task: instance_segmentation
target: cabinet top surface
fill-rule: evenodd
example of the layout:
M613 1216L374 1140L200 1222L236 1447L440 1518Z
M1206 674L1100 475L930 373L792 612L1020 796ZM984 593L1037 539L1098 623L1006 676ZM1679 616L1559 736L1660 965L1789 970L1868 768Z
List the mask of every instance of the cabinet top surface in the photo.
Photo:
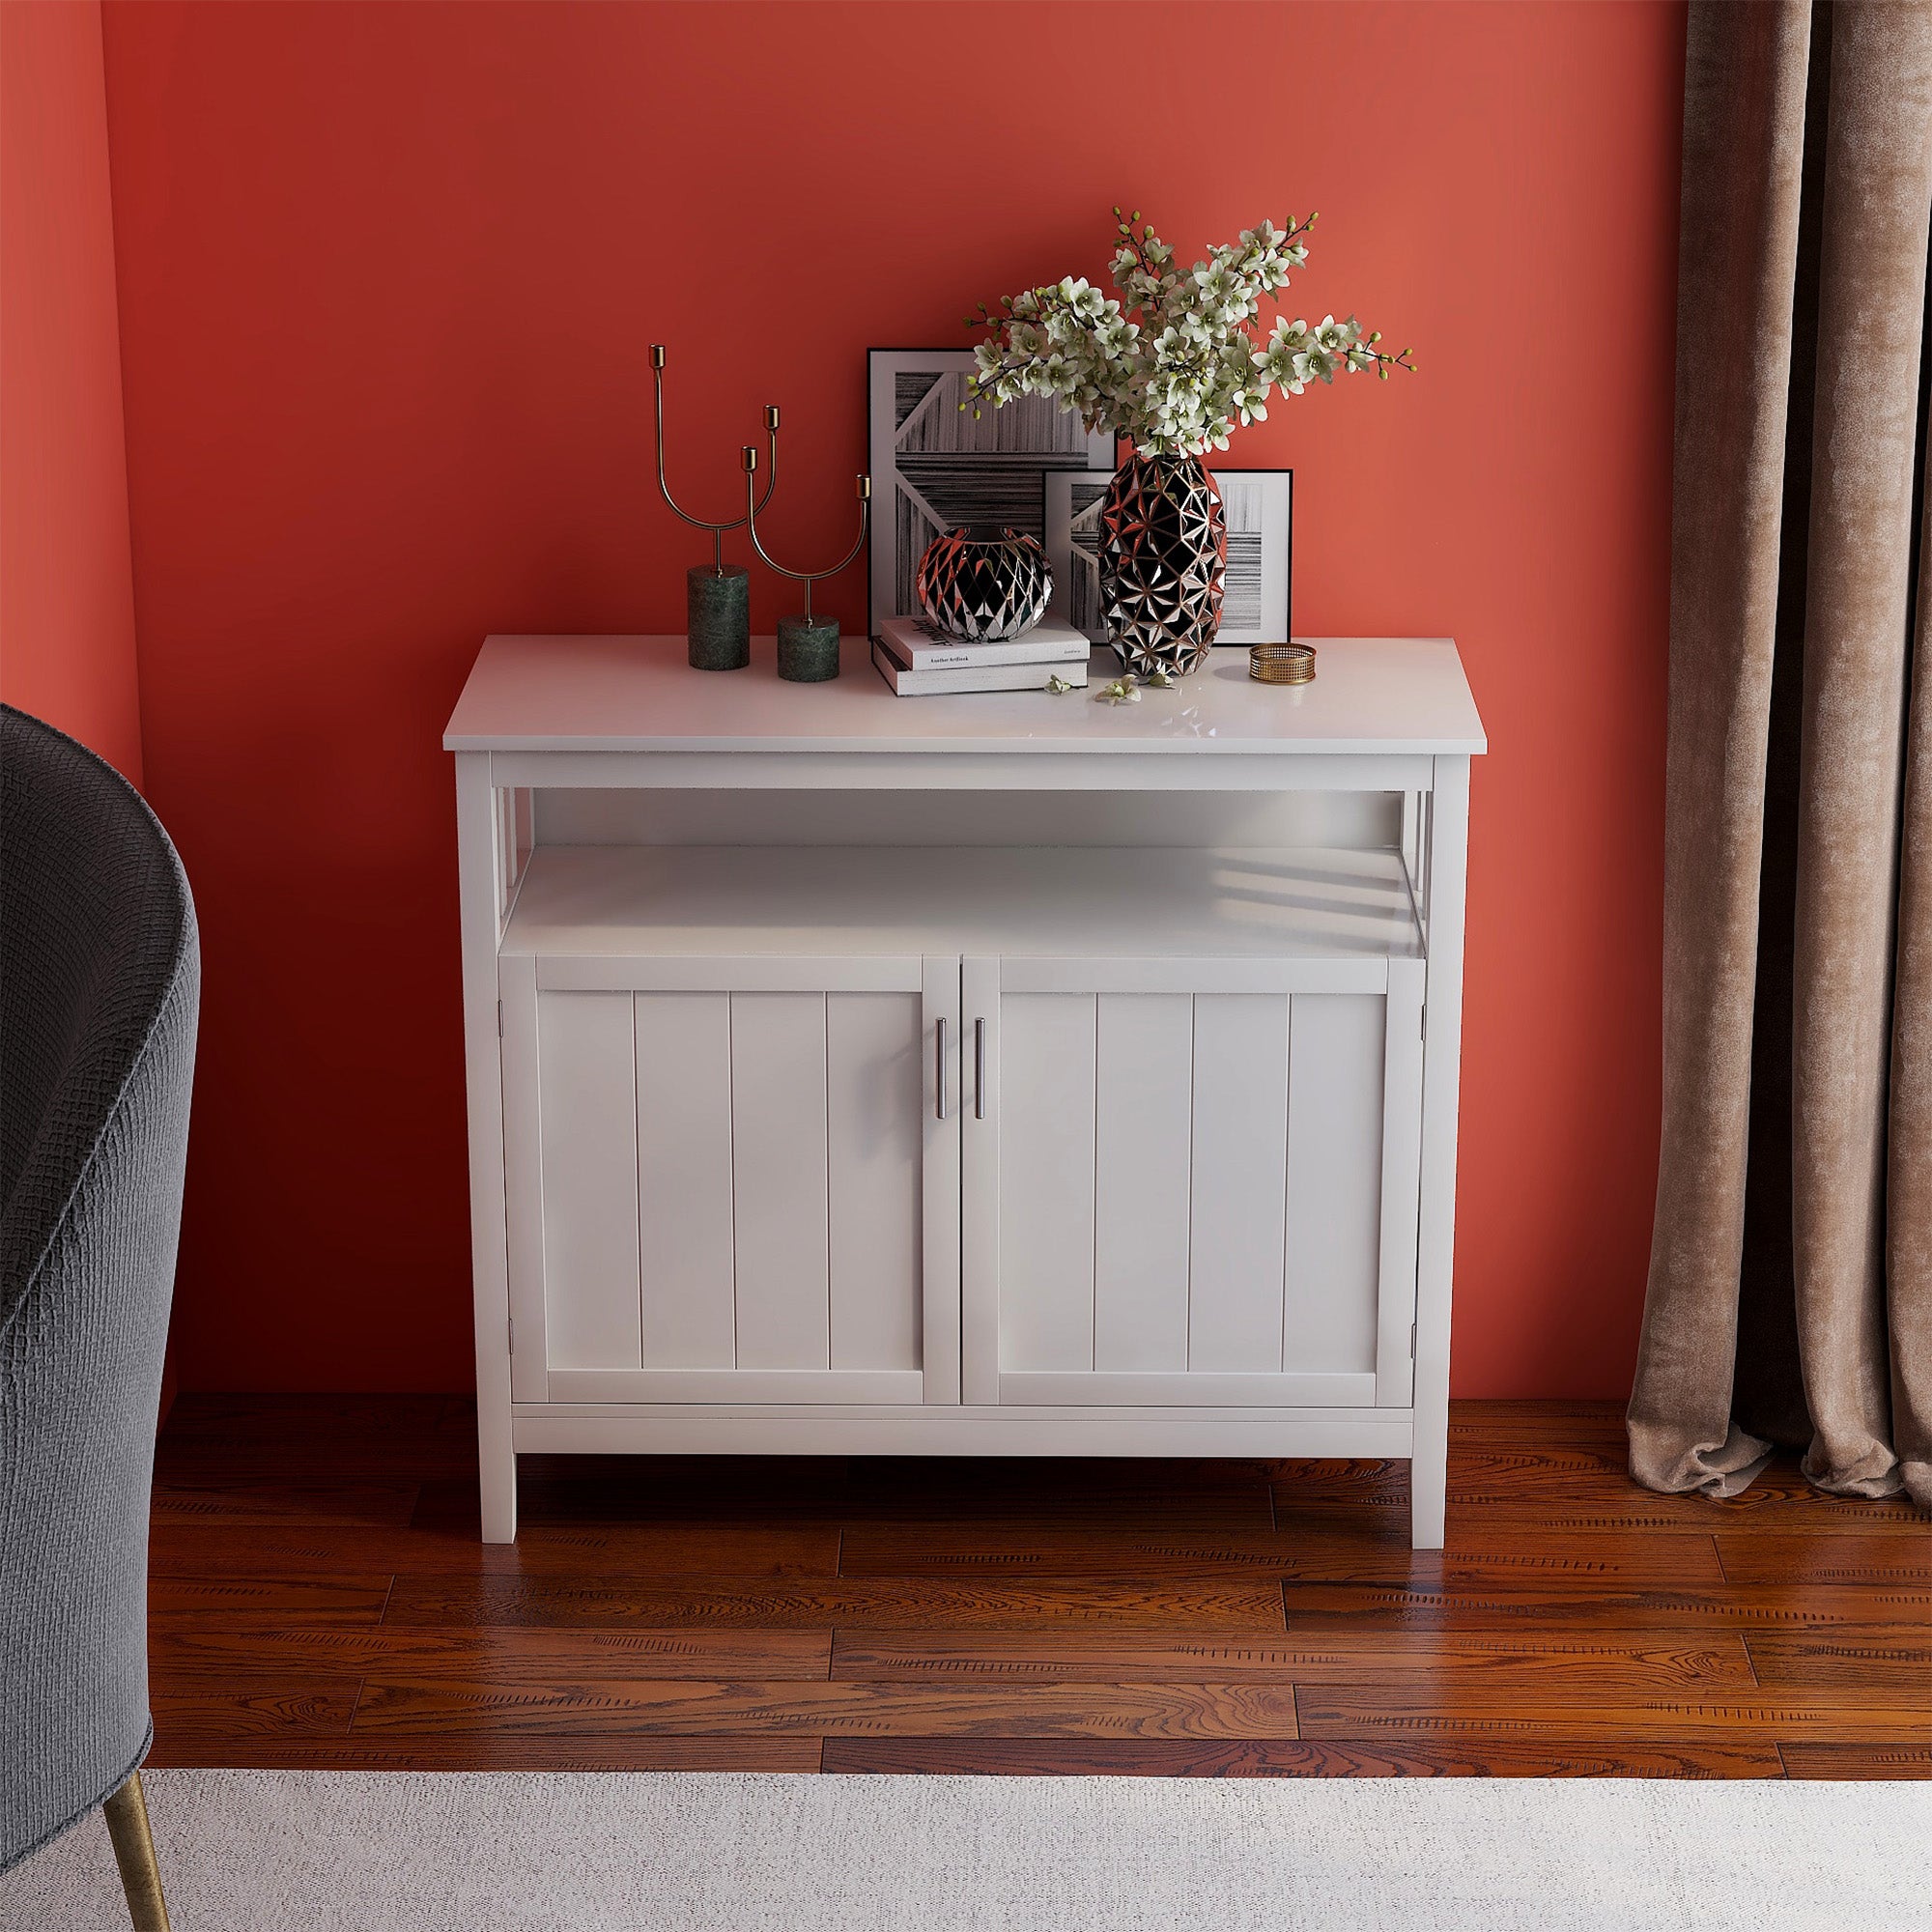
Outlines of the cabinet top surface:
M1244 647L1216 648L1207 665L1173 691L1148 690L1139 703L1114 705L1095 697L1112 656L1096 651L1093 688L1056 696L1036 691L897 698L873 668L865 638L845 638L838 679L806 686L778 680L772 639L754 639L751 666L736 672L703 672L687 666L683 637L497 635L486 639L444 734L447 751L1015 753L1482 753L1488 745L1454 641L1440 639L1317 639L1318 677L1304 687L1271 687L1251 680Z

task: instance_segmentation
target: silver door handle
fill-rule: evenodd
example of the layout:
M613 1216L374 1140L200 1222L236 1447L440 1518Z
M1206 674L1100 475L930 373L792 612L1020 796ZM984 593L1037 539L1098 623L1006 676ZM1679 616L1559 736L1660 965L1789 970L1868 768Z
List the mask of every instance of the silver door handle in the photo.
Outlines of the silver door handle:
M982 1121L985 1117L986 1055L986 1022L982 1016L975 1020L975 1118Z
M950 1110L948 1084L947 1024L945 1016L940 1016L936 1024L935 1073L936 1094L936 1118L943 1122L948 1118Z

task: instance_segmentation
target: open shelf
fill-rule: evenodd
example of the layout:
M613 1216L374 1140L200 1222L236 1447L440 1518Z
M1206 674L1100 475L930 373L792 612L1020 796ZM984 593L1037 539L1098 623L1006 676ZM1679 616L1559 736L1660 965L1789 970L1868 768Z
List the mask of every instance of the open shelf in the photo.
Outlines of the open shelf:
M1403 859L1396 850L1327 847L1247 848L551 846L532 853L500 946L509 955L849 955L920 953L1220 958L1421 958L1425 949Z

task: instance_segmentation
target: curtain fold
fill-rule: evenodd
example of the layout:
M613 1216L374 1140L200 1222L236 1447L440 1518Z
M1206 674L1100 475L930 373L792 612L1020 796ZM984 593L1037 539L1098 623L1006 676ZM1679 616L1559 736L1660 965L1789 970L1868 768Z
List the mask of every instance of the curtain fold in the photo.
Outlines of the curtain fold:
M1630 1427L1632 1473L1654 1489L1732 1494L1770 1454L1778 1404L1738 1387L1802 1389L1807 1477L1822 1488L1871 1496L1908 1488L1932 1507L1932 606L1922 584L1926 259L1932 221L1932 0L1781 0L1751 6L1695 0L1689 17L1680 273L1666 803L1663 1120L1653 1251ZM1922 677L1911 680L1915 607Z

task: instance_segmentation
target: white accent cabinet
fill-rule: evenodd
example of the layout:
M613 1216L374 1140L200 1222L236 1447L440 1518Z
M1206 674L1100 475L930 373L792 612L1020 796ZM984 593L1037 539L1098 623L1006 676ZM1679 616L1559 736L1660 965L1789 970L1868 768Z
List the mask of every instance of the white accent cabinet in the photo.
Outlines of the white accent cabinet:
M1468 766L1486 743L1454 645L1443 639L1321 639L1314 685L1262 687L1232 649L1178 688L1116 708L1085 693L895 699L853 641L837 683L783 685L765 643L739 673L690 670L680 639L498 637L486 640L444 738L456 753L483 1535L515 1538L517 1452L1018 1454L1409 1458L1416 1546L1442 1543Z

